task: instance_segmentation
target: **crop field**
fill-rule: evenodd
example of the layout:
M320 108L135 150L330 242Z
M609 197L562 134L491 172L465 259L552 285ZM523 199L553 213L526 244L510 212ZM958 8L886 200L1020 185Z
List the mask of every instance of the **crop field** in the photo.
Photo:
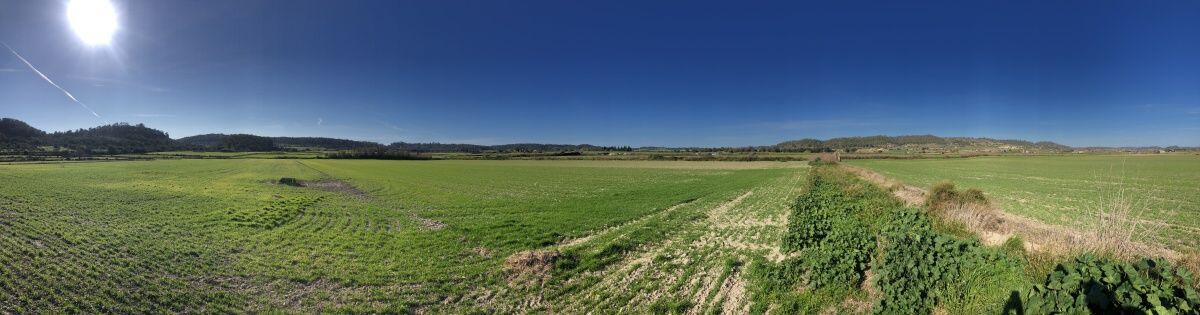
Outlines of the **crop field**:
M1086 229L1096 221L1098 211L1124 199L1124 203L1132 206L1131 215L1141 220L1139 224L1147 242L1165 245L1175 250L1200 250L1200 156L1190 155L1086 155L1081 156L1003 157L983 157L960 159L884 160L852 160L850 164L865 167L912 185L928 187L945 180L962 187L980 189L1007 212L1053 224Z
M83 163L0 165L0 313L48 312L119 313L195 312L450 312L539 310L553 312L576 312L602 305L613 311L640 312L672 310L709 311L749 309L744 268L753 259L780 260L779 242L790 206L809 167L792 162L520 161L372 161L356 160L208 159ZM506 259L516 253L551 249L563 253L551 274L509 268ZM282 177L298 178L307 188L275 184ZM530 283L558 283L553 289L540 290Z

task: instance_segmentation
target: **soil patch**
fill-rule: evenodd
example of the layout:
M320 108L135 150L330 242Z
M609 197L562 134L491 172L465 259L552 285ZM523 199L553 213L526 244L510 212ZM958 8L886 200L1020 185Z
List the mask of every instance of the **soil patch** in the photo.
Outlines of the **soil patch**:
M536 286L540 285L550 278L555 263L561 254L557 251L543 250L531 250L516 253L508 257L505 261L503 268L504 273L510 285L526 286Z
M414 220L423 228L427 230L440 230L448 227L448 224L441 221L434 220L413 215L412 218Z

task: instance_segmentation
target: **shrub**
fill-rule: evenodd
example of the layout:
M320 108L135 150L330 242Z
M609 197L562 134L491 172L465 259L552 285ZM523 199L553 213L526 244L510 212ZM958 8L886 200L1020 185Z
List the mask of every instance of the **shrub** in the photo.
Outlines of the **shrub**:
M861 223L848 216L842 216L834 219L831 225L832 229L828 235L819 246L805 255L805 269L810 270L808 284L813 288L819 288L831 285L847 285L856 288L862 281L876 244L874 235Z
M1005 268L1015 266L1015 262L1000 253L986 250L973 241L964 241L932 230L930 218L920 209L903 209L895 212L890 224L883 231L883 255L876 263L875 268L880 278L875 282L883 294L873 309L877 313L889 314L908 313L928 313L943 300L964 294L948 287L962 280L963 275L984 268Z
M989 202L983 192L977 189L969 189L962 191L956 190L955 185L948 182L942 182L931 187L926 199L926 205L929 209L937 211L942 211L950 209L962 208L969 205L988 205Z
M794 262L798 268L806 271L807 283L812 290L832 285L850 287L857 287L862 281L864 272L876 247L875 234L861 217L866 206L875 204L868 198L860 198L871 190L882 190L853 178L850 174L832 167L819 167L810 174L807 189L797 200L788 224L788 233L784 236L783 247L786 252L801 252L802 259ZM878 198L891 198L885 191L871 197Z
M1047 278L1044 284L1034 286L1027 296L1024 304L1026 313L1036 314L1095 313L1178 314L1194 314L1200 311L1200 297L1193 286L1192 274L1183 268L1174 268L1162 258L1152 259L1142 258L1133 263L1121 262L1085 255L1066 265L1060 264Z

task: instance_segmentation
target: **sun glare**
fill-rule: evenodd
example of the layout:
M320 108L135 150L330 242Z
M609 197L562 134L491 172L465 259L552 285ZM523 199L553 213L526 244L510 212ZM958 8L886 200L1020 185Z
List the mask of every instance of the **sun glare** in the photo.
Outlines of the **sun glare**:
M109 43L117 28L117 16L115 8L109 0L72 0L68 3L67 16L72 29L83 42L89 45L104 45Z

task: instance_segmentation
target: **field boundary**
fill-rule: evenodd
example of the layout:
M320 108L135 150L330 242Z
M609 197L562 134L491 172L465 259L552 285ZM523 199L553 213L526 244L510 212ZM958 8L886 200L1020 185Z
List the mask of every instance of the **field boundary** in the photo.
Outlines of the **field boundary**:
M1115 240L1102 240L1087 232L1061 226L1049 224L1007 212L994 204L976 208L967 215L938 215L943 219L961 223L969 230L978 236L985 245L993 246L1002 244L1013 236L1021 236L1026 250L1056 254L1072 254L1092 248L1103 248L1097 242L1111 242ZM910 206L923 206L927 191L919 187L909 185L866 168L843 164L838 165L843 168L870 182L887 189ZM1122 241L1120 246L1128 249L1131 254L1151 257L1158 256L1173 261L1177 261L1182 258L1181 254L1165 247L1133 241ZM985 220L986 224L979 223Z

